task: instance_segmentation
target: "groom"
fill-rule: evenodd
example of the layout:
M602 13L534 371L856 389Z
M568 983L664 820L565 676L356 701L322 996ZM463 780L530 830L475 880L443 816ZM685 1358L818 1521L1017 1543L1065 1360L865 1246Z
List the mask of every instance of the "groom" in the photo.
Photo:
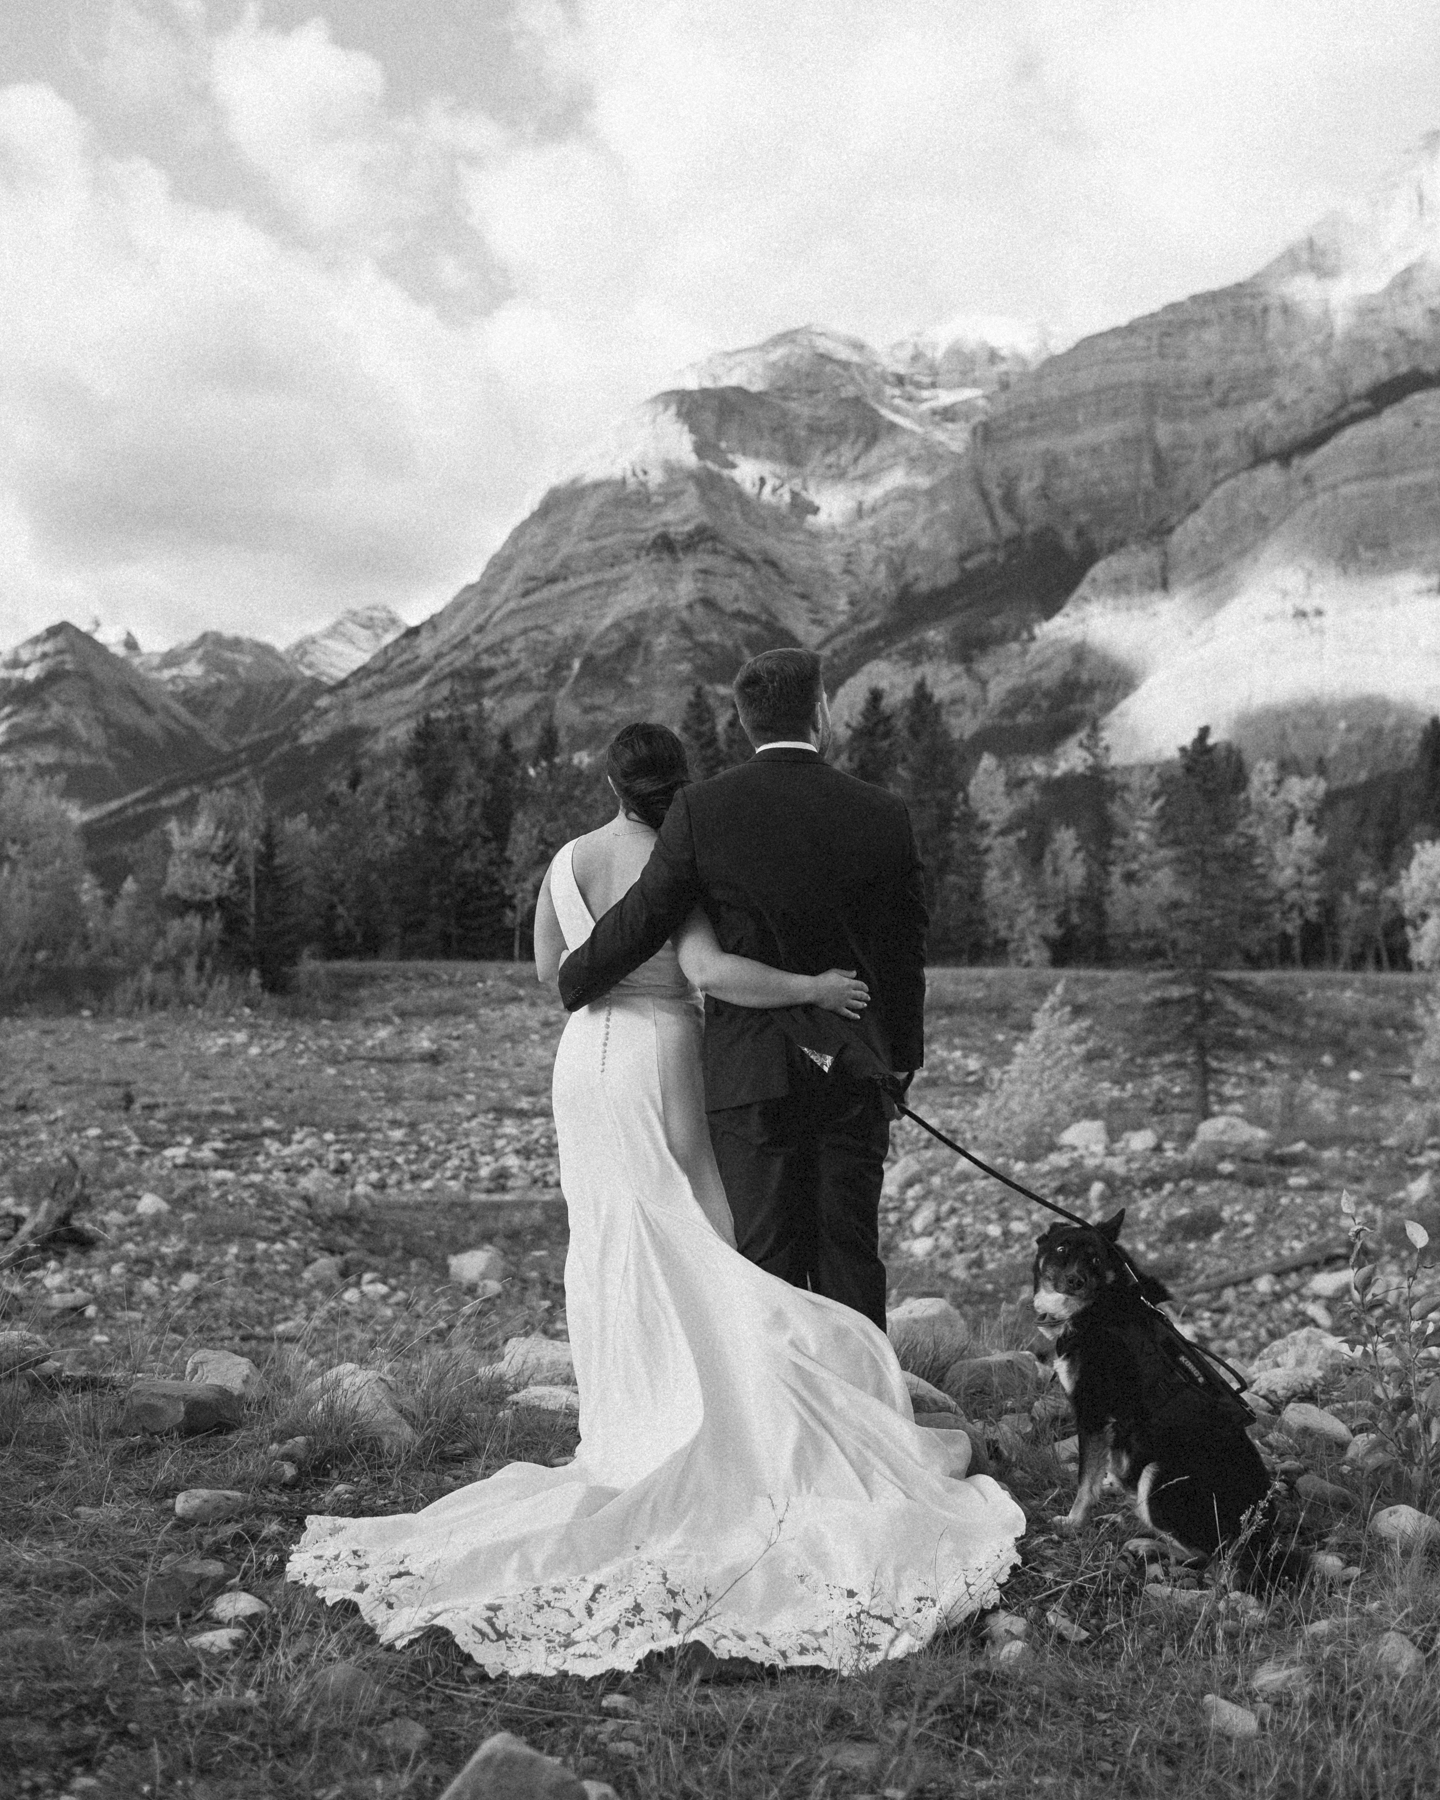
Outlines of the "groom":
M875 1072L908 1078L923 1060L925 910L921 867L906 806L898 797L827 766L830 720L819 658L807 650L766 651L742 666L733 688L741 722L757 753L749 762L678 792L641 877L560 967L560 990L569 1011L588 1004L658 951L698 904L705 909L723 949L801 975L853 967L870 988L871 1002L857 1023L804 1007L769 1013L706 999L704 1083L712 1141L742 1255L787 1281L842 1301L885 1328L885 1269L878 1252L878 1210L889 1119Z

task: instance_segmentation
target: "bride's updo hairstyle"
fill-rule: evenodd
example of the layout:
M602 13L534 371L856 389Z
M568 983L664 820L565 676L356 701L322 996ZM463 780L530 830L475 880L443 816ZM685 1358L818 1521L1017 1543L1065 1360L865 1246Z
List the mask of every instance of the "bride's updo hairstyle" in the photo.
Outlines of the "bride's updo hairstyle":
M606 753L606 773L625 811L658 831L677 791L690 780L686 749L677 734L662 725L638 721L619 730Z

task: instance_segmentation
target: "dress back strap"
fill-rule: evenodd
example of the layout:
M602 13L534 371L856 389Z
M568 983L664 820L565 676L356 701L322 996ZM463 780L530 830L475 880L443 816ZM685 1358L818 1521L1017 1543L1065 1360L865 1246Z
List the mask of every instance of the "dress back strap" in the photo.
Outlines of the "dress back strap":
M574 840L561 847L552 862L550 891L557 918L568 949L573 950L586 941L593 930L594 920L580 892L573 870Z

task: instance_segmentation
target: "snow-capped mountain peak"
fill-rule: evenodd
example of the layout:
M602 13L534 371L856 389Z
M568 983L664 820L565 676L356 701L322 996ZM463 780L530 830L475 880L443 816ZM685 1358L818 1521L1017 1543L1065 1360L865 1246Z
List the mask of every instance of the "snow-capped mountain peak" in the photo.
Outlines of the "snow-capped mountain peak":
M339 682L370 659L378 650L402 634L407 628L405 621L388 606L375 605L346 611L320 631L302 637L285 648L284 655L297 670L329 685Z

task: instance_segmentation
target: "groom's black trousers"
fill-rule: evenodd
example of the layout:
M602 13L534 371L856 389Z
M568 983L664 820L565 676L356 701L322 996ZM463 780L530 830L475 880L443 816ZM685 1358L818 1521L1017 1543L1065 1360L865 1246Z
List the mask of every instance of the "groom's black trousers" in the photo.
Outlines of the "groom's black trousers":
M889 1127L879 1086L828 1075L791 1045L788 1057L789 1094L709 1113L709 1127L719 1170L733 1216L738 1250L754 1263L793 1284L846 1303L885 1330L886 1277L878 1246L878 1212Z

